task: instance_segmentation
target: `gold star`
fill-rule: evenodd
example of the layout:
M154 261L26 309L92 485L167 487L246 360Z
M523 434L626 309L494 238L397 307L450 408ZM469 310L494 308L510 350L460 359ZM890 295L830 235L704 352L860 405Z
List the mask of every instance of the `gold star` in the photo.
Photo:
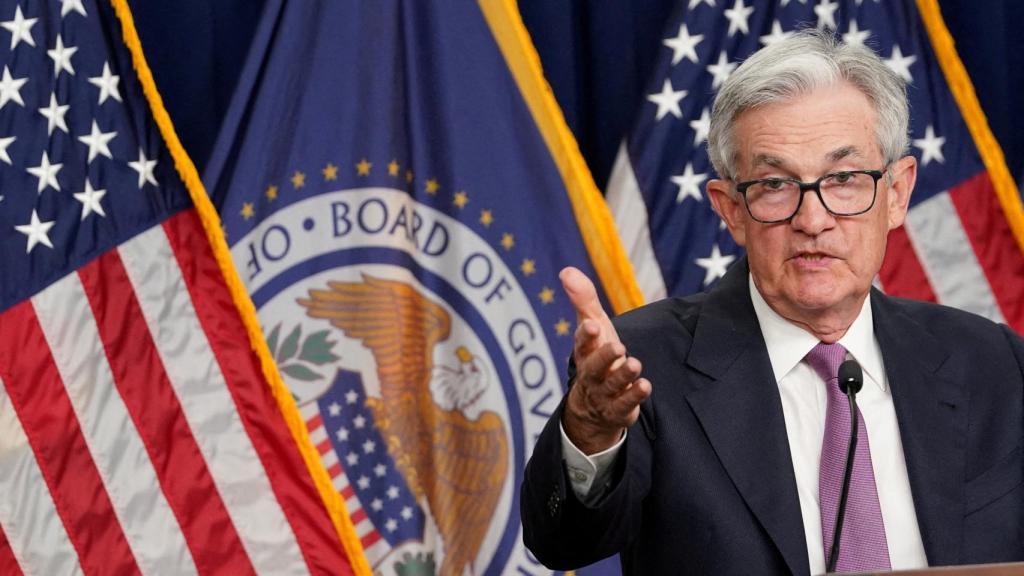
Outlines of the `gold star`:
M554 291L550 287L545 286L540 293L539 296L540 299L543 304L548 304L552 303L555 295Z
M502 247L504 247L507 251L512 249L514 247L515 243L514 239L514 235L510 233L506 233L502 235L501 243Z
M412 183L412 182L414 178L413 172L411 170L407 170L405 175L407 183Z
M388 168L388 174L393 177L397 177L399 174L399 165L396 160L393 159L387 166Z
M555 328L556 334L560 336L564 336L568 334L570 329L570 323L563 318L555 324Z
M433 195L436 195L437 191L439 190L440 186L437 180L433 178L426 181L425 188L426 193Z
M305 185L305 174L299 171L296 171L290 180L294 188L299 189Z
M372 163L368 162L364 157L360 162L355 165L357 170L357 176L369 176Z
M525 276L529 276L536 272L534 260L528 259L524 259L520 267L520 269Z
M453 203L460 209L464 208L469 201L467 193L463 191L458 191L454 196Z
M254 214L254 207L253 203L245 202L240 212L240 213L245 220L248 220L252 218Z
M266 198L271 201L275 200L278 195L278 188L276 185L272 185L267 188L265 194Z
M326 167L322 169L322 173L325 181L332 181L337 179L338 166L328 163Z
M492 210L482 210L479 221L486 227L488 227L492 224L493 220Z

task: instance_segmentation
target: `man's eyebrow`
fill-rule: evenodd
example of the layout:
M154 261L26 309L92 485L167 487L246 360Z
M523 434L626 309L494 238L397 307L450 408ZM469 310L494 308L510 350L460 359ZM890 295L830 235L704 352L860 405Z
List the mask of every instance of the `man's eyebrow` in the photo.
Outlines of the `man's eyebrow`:
M864 156L860 149L855 146L850 145L839 148L829 153L826 157L832 162L837 162L850 157L862 157Z
M780 167L785 165L785 161L778 157L767 154L756 154L753 159L753 166L766 165L772 167Z

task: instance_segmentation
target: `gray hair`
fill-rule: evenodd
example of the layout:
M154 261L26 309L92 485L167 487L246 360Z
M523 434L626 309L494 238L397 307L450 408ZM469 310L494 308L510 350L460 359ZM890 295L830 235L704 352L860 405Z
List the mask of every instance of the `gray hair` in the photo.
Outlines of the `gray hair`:
M735 179L736 146L733 140L733 125L737 117L746 110L770 103L791 99L845 81L857 87L872 102L877 114L877 141L886 164L896 161L905 154L909 146L908 126L909 116L905 82L894 72L870 48L841 42L831 31L801 30L786 39L761 49L744 62L724 83L714 102L708 139L708 149L711 162L720 176L727 179Z

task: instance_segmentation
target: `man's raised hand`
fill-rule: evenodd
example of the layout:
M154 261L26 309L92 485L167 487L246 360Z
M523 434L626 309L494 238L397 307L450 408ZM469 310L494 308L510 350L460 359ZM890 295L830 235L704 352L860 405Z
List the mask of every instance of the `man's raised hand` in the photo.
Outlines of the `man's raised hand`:
M577 370L574 383L569 393L562 425L573 444L586 454L594 454L613 446L620 438L624 430L635 422L639 415L639 404L651 394L650 382L640 377L641 365L637 359L628 357L610 319L601 306L593 282L577 269L568 266L559 273L562 285L577 314L577 326L574 345L574 358Z

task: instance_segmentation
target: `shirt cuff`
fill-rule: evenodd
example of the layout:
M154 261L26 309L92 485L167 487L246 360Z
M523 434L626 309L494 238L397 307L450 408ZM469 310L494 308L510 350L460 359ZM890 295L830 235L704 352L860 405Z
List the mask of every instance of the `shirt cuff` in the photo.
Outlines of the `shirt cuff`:
M573 444L567 435L561 423L559 425L561 434L563 457L567 467L572 488L578 499L585 504L591 504L597 501L605 493L608 481L613 469L613 465L627 436L625 430L617 443L608 449L588 456Z

